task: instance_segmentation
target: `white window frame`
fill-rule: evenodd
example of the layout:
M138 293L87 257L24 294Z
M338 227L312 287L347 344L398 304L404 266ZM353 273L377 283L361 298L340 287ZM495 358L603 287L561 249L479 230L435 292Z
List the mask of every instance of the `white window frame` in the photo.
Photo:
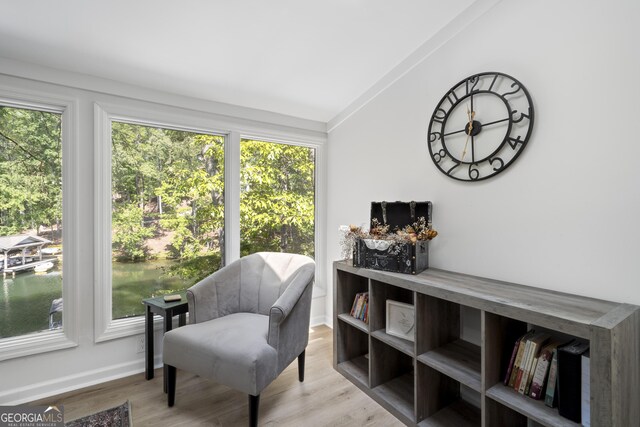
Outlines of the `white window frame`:
M325 183L325 152L326 134L306 130L184 109L143 103L139 106L100 102L94 104L94 187L95 228L94 341L99 342L144 333L144 316L112 320L111 254L111 122L116 121L225 136L225 260L227 264L240 257L240 139L252 139L271 142L305 146L316 149L315 243L316 277L314 289L314 297L326 296L326 282L324 264L325 242L325 213L319 206L326 206ZM156 328L161 326L158 320Z
M79 317L78 298L78 276L79 256L78 245L79 193L78 172L80 166L78 144L78 103L76 99L25 91L17 92L7 87L0 87L0 105L10 107L35 110L61 114L62 160L62 193L63 197L62 212L63 231L62 235L64 259L62 296L64 301L63 329L36 332L14 337L0 339L0 361L78 346Z
M237 215L239 218L240 196L240 190L239 186L240 176L240 142L243 140L252 140L305 147L315 149L315 161L314 170L315 178L314 223L314 258L316 265L315 281L313 291L313 297L321 297L326 295L326 283L324 264L325 266L325 234L322 232L326 229L325 224L325 211L318 208L321 206L326 206L325 177L325 144L321 141L301 141L298 139L293 139L255 134L247 133L242 135L238 138L237 161L237 166L238 172L235 176L237 181L238 191L238 210ZM237 244L239 254L240 238L240 225L238 219L238 240Z

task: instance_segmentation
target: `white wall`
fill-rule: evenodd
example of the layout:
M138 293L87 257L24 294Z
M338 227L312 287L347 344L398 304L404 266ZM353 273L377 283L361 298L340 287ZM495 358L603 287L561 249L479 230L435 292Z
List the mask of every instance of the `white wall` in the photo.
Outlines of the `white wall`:
M640 4L637 0L595 1L536 1L514 0L502 1L446 43L329 133L328 181L327 260L339 258L338 225L368 223L370 201L431 200L434 204L434 226L440 233L430 247L431 266L491 278L616 301L640 304L637 270L640 257L640 53L638 49ZM427 123L437 103L450 87L467 76L484 71L500 71L518 78L532 94L537 115L531 140L520 158L506 171L484 182L456 182L439 172L429 157L426 141ZM332 267L329 261L326 274L331 277ZM330 317L332 298L327 298Z
M78 188L81 214L77 223L68 225L77 229L79 244L78 274L79 330L78 347L7 360L0 362L0 404L4 405L25 402L85 386L137 373L144 372L144 354L136 352L139 335L98 343L94 343L94 306L102 303L94 299L94 280L102 280L94 277L94 217L93 212L94 168L94 102L122 105L142 111L148 110L168 116L182 114L200 118L208 125L218 123L221 129L228 129L257 136L285 138L292 141L311 140L322 141L326 136L323 130L325 124L256 110L252 110L151 91L104 80L21 64L0 58L0 90L70 98L78 103L79 154ZM312 323L324 323L325 306L324 283L317 283L312 304ZM161 364L161 329L156 321L156 367ZM324 220L319 214L319 222Z

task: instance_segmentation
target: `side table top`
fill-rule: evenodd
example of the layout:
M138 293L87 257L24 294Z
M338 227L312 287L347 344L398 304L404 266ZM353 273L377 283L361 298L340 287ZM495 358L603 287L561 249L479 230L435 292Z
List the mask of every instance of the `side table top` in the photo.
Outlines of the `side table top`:
M181 294L181 299L178 301L164 302L164 296L161 296L143 299L142 302L146 305L152 306L164 310L176 307L187 304L186 295Z

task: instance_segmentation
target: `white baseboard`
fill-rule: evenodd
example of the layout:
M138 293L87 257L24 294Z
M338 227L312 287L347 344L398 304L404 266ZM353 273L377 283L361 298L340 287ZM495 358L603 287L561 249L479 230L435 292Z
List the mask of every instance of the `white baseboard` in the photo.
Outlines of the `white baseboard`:
M331 327L331 325L328 321L327 316L323 315L319 315L314 317L310 319L310 326L313 327L317 326L324 325Z
M0 395L0 404L8 406L22 404L38 400L110 381L137 374L143 374L144 370L144 354L140 359L122 364L106 367L56 379L33 384L26 386L1 392ZM155 362L156 367L161 367L161 360L157 356Z

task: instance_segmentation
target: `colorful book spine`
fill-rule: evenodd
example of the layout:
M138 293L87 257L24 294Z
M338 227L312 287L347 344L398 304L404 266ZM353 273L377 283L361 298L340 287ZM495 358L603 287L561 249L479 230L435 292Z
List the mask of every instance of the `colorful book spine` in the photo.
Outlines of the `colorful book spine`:
M547 382L545 394L545 405L549 407L556 407L557 405L556 387L557 381L557 348L555 348L552 355L551 362L549 370L549 376Z
M351 317L355 317L360 295L360 293L357 293L354 298L354 299L350 313Z
M368 323L368 311L369 305L368 296L368 292L362 292L364 293L359 293L355 296L350 315L355 318L361 320L366 323Z
M535 331L530 331L521 338L519 343L515 361L510 375L509 381L507 385L513 388L515 385L519 368L522 362L523 355L525 350L526 342L527 338Z
M554 349L558 346L554 343L544 347L540 355L532 380L529 396L536 400L541 400L544 396L544 387L549 371Z
M549 340L550 336L545 333L538 333L530 338L530 345L528 357L524 366L523 371L522 379L517 390L521 394L526 394L530 385L538 356L543 345Z
M523 337L519 337L516 341L514 345L509 363L503 382L504 385L508 385L511 374L512 373L515 361L518 351L520 343Z
M537 357L534 356L534 358L530 368L527 375L527 379L525 387L524 392L525 395L529 395L532 382L535 371L537 369L537 365L539 360L539 356Z
M528 362L530 352L531 344L530 340L526 340L525 347L523 355L517 374L514 386L514 390L518 391L522 380L524 370Z

